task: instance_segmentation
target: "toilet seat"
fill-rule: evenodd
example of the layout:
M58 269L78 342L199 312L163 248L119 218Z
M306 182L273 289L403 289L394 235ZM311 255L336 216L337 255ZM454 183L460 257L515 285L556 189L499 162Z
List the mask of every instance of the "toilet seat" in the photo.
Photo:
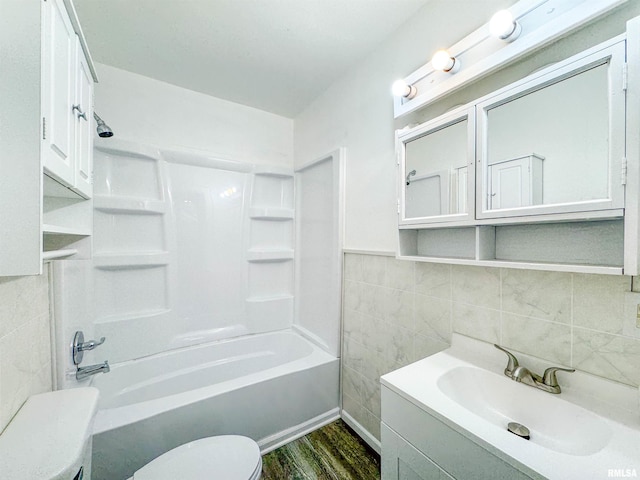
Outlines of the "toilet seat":
M262 464L259 447L256 442L246 437L235 435L225 435L200 439L177 447L156 458L136 472L132 480L208 480L213 479L236 480L258 480L261 474Z

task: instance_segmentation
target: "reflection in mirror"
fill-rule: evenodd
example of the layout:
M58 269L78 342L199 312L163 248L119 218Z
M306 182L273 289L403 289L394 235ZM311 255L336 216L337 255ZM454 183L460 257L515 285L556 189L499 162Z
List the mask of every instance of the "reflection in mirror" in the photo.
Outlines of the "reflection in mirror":
M562 204L607 199L609 195L609 141L608 64L602 64L544 88L498 106L487 111L487 159L485 170L486 208L490 210L541 205Z
M468 122L466 118L458 122L405 143L405 150L405 218L433 217L467 212L467 132Z

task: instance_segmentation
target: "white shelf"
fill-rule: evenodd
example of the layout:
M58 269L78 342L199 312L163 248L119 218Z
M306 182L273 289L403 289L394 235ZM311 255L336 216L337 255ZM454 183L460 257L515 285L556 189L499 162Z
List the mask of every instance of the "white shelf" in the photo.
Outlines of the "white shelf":
M165 214L167 210L165 202L160 200L120 196L102 195L94 195L94 209L109 213L128 213L151 214Z
M127 322L133 320L161 316L168 314L172 309L150 309L148 310L142 310L125 314L119 315L112 315L99 318L94 321L95 324L102 324L115 323L123 321Z
M90 229L63 226L59 225L43 224L42 228L43 234L56 235L69 235L88 236L92 233Z
M284 301L293 300L294 296L290 294L283 294L281 295L276 295L260 297L250 297L246 299L247 303L257 304L273 302L277 302Z
M247 252L247 262L258 263L268 262L287 261L294 259L294 251L291 249L274 249L270 250L252 249Z
M160 266L169 264L169 252L150 252L148 253L124 254L94 254L93 259L94 266L99 269L108 270L153 266Z
M264 220L281 221L292 220L294 217L294 210L289 208L273 207L251 207L249 210L249 215L251 219Z
M499 260L478 260L466 258L414 256L401 256L396 258L407 260L425 262L475 266L488 267L495 267L519 269L552 271L582 273L598 274L619 275L623 274L623 267L593 265L571 264L544 263L540 262L522 262Z
M285 167L269 166L255 166L253 174L260 176L266 176L284 178L293 178L294 174L293 170Z
M42 253L42 260L50 260L62 258L74 255L78 253L78 249L61 249L59 250L46 251Z

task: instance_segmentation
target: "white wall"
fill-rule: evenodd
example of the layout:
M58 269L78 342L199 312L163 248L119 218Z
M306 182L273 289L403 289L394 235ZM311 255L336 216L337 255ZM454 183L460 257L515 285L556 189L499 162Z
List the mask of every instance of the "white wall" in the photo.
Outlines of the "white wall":
M95 111L113 129L116 137L168 148L178 148L203 151L220 158L262 164L293 166L293 121L287 118L223 100L109 66L96 64L99 81L95 89Z

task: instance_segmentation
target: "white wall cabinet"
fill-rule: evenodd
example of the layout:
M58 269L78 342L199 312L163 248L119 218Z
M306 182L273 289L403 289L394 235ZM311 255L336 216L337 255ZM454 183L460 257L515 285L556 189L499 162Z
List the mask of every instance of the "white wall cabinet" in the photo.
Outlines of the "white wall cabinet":
M43 139L42 160L45 173L85 198L90 198L92 193L91 175L92 161L92 139L90 126L93 112L93 79L79 39L73 27L69 16L62 0L49 0L43 3L42 55L42 95Z
M91 212L92 176L92 110L93 84L97 79L71 0L48 0L21 2L0 0L0 62L2 69L0 76L0 89L7 94L0 96L0 207L0 276L11 276L41 274L43 260L76 254L81 257L90 255L92 222Z
M632 52L640 52L640 17L628 22L626 33L532 74L525 78L418 126L397 132L398 155L399 227L398 257L416 261L605 274L639 275L640 271L640 157L640 140L636 132L640 127L640 70L626 60ZM452 173L463 164L465 152L473 157L466 172L468 214L464 209L442 212L442 199L431 200L441 189L432 188L426 194L413 185L421 172L442 170L443 158L453 162L447 167ZM454 200L463 189L459 181L451 183L450 203L464 204L464 199ZM455 139L444 136L461 118L467 118L467 129L458 128ZM406 215L411 211L431 212L427 215ZM432 207L423 206L420 202L430 202ZM462 177L458 171L452 178ZM412 187L414 195L406 195Z

